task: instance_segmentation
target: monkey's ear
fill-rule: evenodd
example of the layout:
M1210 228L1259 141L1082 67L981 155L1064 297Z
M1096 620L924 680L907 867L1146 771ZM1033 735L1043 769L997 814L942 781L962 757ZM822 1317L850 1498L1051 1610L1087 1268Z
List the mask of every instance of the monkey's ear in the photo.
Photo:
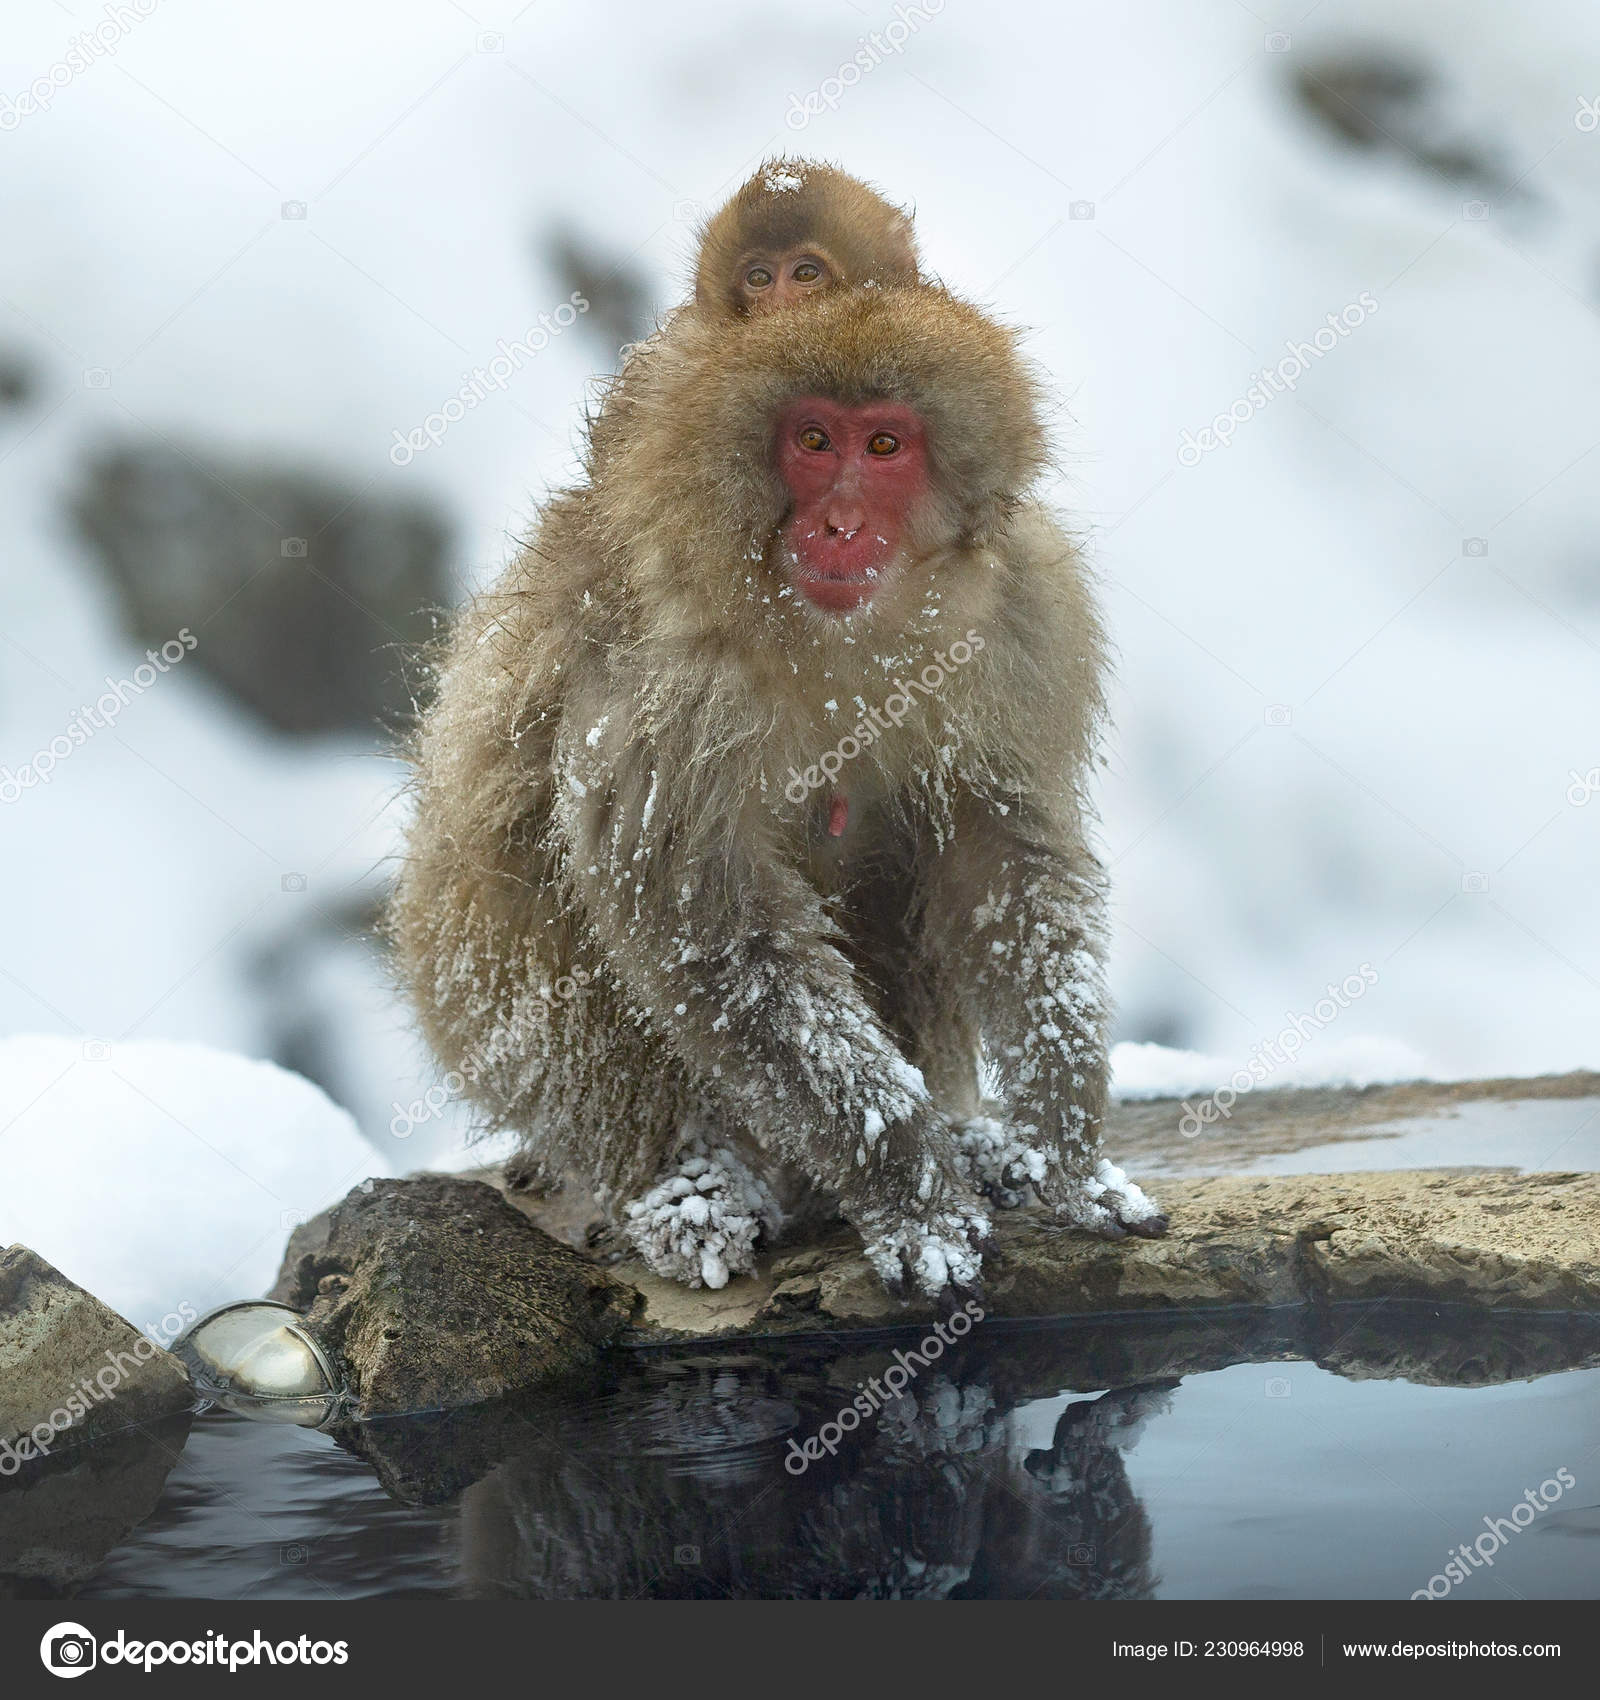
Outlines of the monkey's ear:
M920 259L911 215L896 208L889 232L891 244L898 248L897 261L907 275L906 281L915 283L921 280Z

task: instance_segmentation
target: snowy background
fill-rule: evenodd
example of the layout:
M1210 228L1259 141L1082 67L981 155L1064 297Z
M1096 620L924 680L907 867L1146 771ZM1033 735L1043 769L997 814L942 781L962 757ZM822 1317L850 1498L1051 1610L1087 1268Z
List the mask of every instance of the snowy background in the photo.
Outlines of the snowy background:
M432 1082L368 933L396 841L399 774L376 712L292 730L319 677L313 629L255 658L278 719L217 676L229 600L202 571L235 520L264 526L263 572L326 570L346 510L447 540L434 565L442 603L495 575L544 492L571 476L586 385L682 293L696 220L773 150L832 158L912 206L929 268L1021 326L1059 387L1060 507L1087 541L1120 655L1102 840L1114 876L1120 1039L1120 1061L1124 1086L1206 1087L1365 963L1378 982L1305 1048L1298 1078L1539 1073L1600 1060L1600 907L1593 902L1600 766L1600 594L1593 491L1600 464L1600 12L1578 0L1368 0L990 4L951 0L841 93L838 68L897 16L892 3L642 5L152 0L35 112L16 99L106 15L87 1L17 0L0 43L0 514L0 832L6 888L0 1034L58 1034L70 1044L26 1047L7 1102L13 1147L68 1123L28 1107L129 1055L146 1091L158 1089L139 1041L194 1041L296 1068L352 1114L383 1172L450 1157L466 1126L456 1107L409 1116ZM94 470L119 454L146 468L144 573L197 572L177 609L198 647L20 796L4 785L147 647L104 537L121 522ZM399 466L389 451L482 364L579 289L594 308L427 450ZM1285 353L1366 293L1377 310L1194 466L1178 452ZM391 596L363 656L415 636ZM12 1190L0 1182L0 1240L31 1237Z

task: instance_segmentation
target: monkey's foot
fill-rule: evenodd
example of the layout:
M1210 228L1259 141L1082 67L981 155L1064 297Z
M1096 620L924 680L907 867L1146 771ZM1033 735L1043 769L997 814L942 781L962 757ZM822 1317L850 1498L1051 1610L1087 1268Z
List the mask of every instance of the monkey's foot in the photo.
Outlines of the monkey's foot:
M1092 1175L1073 1175L1061 1172L1048 1176L1037 1188L1040 1197L1061 1222L1086 1229L1105 1238L1121 1238L1131 1234L1145 1238L1162 1237L1168 1230L1168 1219L1151 1199L1117 1166L1102 1157Z
M1025 1142L999 1118L984 1114L950 1123L954 1160L970 1185L999 1209L1013 1209L1024 1203L1032 1190L1044 1182L1048 1166L1045 1152Z
M876 1216L856 1222L865 1242L865 1255L890 1293L903 1293L908 1285L930 1298L938 1298L952 1288L974 1289L981 1270L980 1245L990 1233L989 1219L976 1204L955 1203L919 1218Z
M780 1213L770 1190L728 1148L707 1146L697 1141L685 1149L670 1172L640 1198L623 1207L625 1233L652 1272L692 1287L723 1288L731 1276L755 1270L755 1247L764 1230L774 1230Z

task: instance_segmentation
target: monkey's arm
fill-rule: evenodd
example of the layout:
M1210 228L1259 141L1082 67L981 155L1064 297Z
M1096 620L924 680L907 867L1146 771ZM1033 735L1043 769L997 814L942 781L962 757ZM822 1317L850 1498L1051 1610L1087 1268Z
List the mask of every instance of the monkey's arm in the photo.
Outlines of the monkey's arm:
M694 774L681 768L670 783L643 745L610 743L600 759L575 739L558 817L575 892L603 950L646 1020L723 1102L776 1150L837 1196L887 1281L909 1276L930 1293L975 1279L980 1261L971 1243L988 1232L984 1215L949 1167L925 1083L881 1024L859 986L814 888L790 864L758 805L741 809L726 794L699 794Z
M988 1180L995 1189L1010 1192L1031 1184L1063 1219L1113 1236L1125 1230L1159 1234L1166 1224L1142 1193L1098 1153L1107 1091L1106 1033L1110 1012L1101 969L1104 951L1103 878L1071 815L1061 818L1025 800L1009 803L1005 812L970 792L958 804L954 832L931 867L919 951L945 1006L981 1029L1011 1111L1011 1129Z

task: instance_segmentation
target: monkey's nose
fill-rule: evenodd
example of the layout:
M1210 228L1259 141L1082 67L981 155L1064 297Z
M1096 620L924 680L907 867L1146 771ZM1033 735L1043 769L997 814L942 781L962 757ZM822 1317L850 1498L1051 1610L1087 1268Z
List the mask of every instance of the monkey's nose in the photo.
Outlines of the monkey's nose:
M827 528L830 534L840 534L847 538L853 537L865 524L865 514L861 509L852 505L841 505L830 510L826 517Z

